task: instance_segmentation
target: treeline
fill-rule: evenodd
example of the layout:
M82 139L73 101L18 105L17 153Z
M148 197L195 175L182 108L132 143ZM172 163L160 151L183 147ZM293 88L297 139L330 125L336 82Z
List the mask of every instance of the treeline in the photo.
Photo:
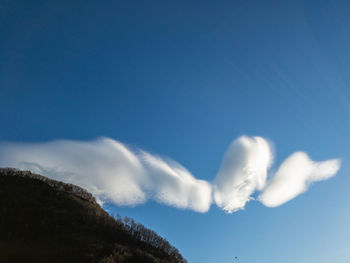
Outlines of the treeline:
M136 239L146 243L165 252L168 255L173 258L178 262L187 263L187 262L182 256L179 252L177 248L173 247L167 240L160 236L154 231L147 228L141 224L135 222L132 218L126 217L121 217L118 213L115 218L118 225Z

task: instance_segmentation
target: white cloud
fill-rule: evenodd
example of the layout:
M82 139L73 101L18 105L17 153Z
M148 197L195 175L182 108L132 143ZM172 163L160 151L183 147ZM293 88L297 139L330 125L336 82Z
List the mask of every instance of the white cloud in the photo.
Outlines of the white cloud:
M193 177L189 171L179 164L170 160L166 161L160 158L145 152L143 152L143 159L147 174L150 179L149 181L148 188L151 192L155 200L162 203L180 208L189 208L198 212L204 212L208 211L211 203L211 185L207 182L203 180L198 180Z
M321 162L314 162L303 152L296 152L289 157L283 162L262 193L259 197L259 199L265 206L272 207L278 206L294 198L307 190L311 183L328 179L336 174L340 167L340 162L338 159L334 159Z
M213 199L218 206L228 213L243 209L248 201L253 200L252 195L257 191L262 191L259 200L265 205L271 207L278 206L294 198L307 190L311 183L327 179L335 175L340 167L340 161L336 159L322 162L312 162L305 153L299 152L293 154L283 162L276 174L270 176L270 180L266 183L268 171L273 161L273 155L271 147L268 141L261 137L254 137L242 136L233 142L225 154L219 171L212 184L206 181L197 179L185 168L175 161L157 156L138 149L132 150L123 143L107 138L102 138L88 142L64 140L60 140L44 143L0 143L0 167L13 167L21 169L27 169L54 179L78 185L88 190L100 201L109 201L119 205L137 205L145 202L149 199L168 205L200 212L208 211Z
M116 141L106 138L102 138L97 140L89 142L84 142L61 140L46 143L30 144L7 144L1 146L1 166L15 167L22 169L28 169L54 179L60 180L78 185L85 188L101 199L108 199L120 205L132 205L145 202L147 197L142 189L144 182L144 169L140 161L135 154L122 144Z
M217 205L227 212L231 213L244 208L245 204L251 199L251 195L257 190L261 190L265 185L267 175L267 171L271 164L273 157L270 145L266 140L260 137L252 137L242 136L232 143L225 155L220 169L217 176L214 181L214 199Z
M0 166L15 167L21 169L27 169L54 179L75 184L85 188L101 201L107 200L119 205L135 205L143 203L149 198L153 198L159 202L181 208L204 212L209 209L211 202L211 187L207 182L195 179L185 168L172 161L165 161L146 152L132 151L122 143L108 138L102 138L91 142L81 142L65 140L61 140L45 143L21 144L2 144L0 148Z

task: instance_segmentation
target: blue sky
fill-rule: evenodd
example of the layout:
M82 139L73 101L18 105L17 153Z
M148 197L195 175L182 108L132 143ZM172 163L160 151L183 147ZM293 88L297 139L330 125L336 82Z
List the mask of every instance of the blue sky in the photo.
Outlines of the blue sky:
M170 207L151 201L133 208L104 204L110 212L130 216L161 234L177 247L190 262L233 262L234 256L239 256L239 262L350 262L349 244L350 198L347 193L350 185L348 160L350 156L350 73L350 17L350 3L345 1L117 1L2 1L0 6L0 140L4 142L44 142L60 139L90 141L101 136L112 138L130 146L171 158L182 164L198 179L213 181L218 171L223 157L231 141L244 134L263 137L273 141L275 154L274 171L292 152L305 151L315 162L341 157L342 167L334 178L312 185L307 192L278 208L269 208L256 201L249 202L245 209L229 215L214 205L206 214Z

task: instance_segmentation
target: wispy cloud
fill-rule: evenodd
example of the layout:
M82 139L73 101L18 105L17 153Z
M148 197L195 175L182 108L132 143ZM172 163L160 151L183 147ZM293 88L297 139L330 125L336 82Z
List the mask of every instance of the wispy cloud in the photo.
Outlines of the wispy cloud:
M328 179L336 174L340 167L340 161L337 159L329 160L321 162L315 162L310 159L306 153L302 152L296 152L286 159L281 165L275 174L268 183L259 198L259 199L265 206L274 207L281 205L299 195L307 190L310 184L319 181Z
M242 136L233 142L226 153L218 173L212 183L202 180L196 179L188 170L178 163L170 159L157 156L139 149L133 149L120 142L107 138L84 142L80 141L60 140L44 143L0 143L0 166L31 170L51 178L78 185L93 193L98 200L112 202L118 205L127 205L131 206L141 204L151 199L164 204L184 209L189 209L199 212L204 212L208 211L213 201L226 212L230 213L244 208L246 203L251 200L254 192L260 191L259 200L265 205L271 207L280 205L292 199L306 190L311 183L329 178L335 175L340 167L340 161L336 159L323 162L312 162L305 153L297 152L284 161L276 173L267 181L268 171L273 161L273 153L269 142L261 137L254 137Z
M189 209L200 212L205 212L209 209L211 202L211 187L209 183L195 178L184 167L172 160L165 160L144 151L138 150L133 151L124 144L108 138L101 138L94 141L85 142L61 140L45 143L21 144L7 143L0 145L0 166L14 167L22 169L27 169L58 180L75 184L85 188L92 193L101 201L111 201L118 205L137 205L145 202L150 198L162 203L180 208Z
M142 152L142 160L149 179L147 186L151 193L153 198L157 201L162 203L180 208L188 208L200 212L204 212L208 211L211 203L211 186L208 182L194 178L189 171L179 164L171 160L165 160L145 152Z

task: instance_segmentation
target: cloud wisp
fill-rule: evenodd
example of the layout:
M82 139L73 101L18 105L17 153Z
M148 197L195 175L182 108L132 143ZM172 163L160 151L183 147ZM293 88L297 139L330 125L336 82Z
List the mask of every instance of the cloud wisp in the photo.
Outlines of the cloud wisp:
M273 153L272 148L267 140L261 137L254 137L242 136L231 144L224 156L219 172L212 183L195 178L189 171L180 164L170 159L160 157L139 149L133 149L118 141L108 138L102 138L92 141L80 141L60 140L44 143L0 143L0 166L30 170L54 179L78 185L87 189L101 202L112 202L118 205L132 206L144 203L150 199L168 205L183 209L190 209L197 212L207 212L213 202L228 214L244 208L247 202L253 199L252 195L256 192L260 192L259 201L269 207L275 207L289 201L307 190L310 184L318 181L325 180L335 175L340 167L340 161L336 159L320 162L314 162L304 152L297 152L293 154L283 162L275 174L268 174L273 161Z
M340 162L338 159L334 159L321 162L314 162L303 152L296 152L286 159L281 165L277 171L268 183L259 197L259 199L265 206L272 207L280 206L286 202L291 200L302 193L306 191L311 184L318 181L326 180L335 175L340 167Z
M200 212L207 212L211 204L211 185L205 181L196 179L184 167L172 160L166 160L141 150L132 151L129 147L117 141L107 138L101 138L94 141L84 142L77 141L61 140L45 143L20 144L8 143L0 144L0 166L12 167L29 170L46 176L50 178L78 185L85 188L93 194L100 202L109 201L119 205L126 205L131 206L141 204L152 198L158 202L184 209L190 209Z

